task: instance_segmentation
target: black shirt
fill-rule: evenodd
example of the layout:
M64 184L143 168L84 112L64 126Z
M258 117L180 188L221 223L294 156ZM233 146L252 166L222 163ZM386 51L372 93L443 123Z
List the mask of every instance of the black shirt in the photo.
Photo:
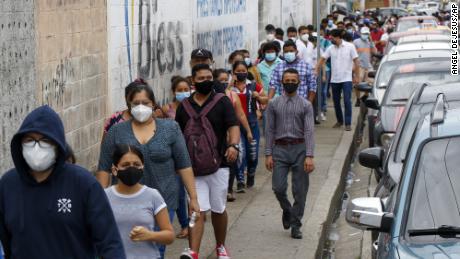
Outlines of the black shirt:
M218 149L221 150L222 160L226 160L222 157L224 156L227 144L226 141L227 136L227 132L229 128L235 126L239 126L239 122L235 113L234 108L229 98L225 96L216 104L206 116L212 125L215 134L218 140ZM175 119L179 124L183 132L184 131L187 123L190 118L181 103L177 109ZM194 94L188 98L192 106L198 114L199 114L204 107L211 102L211 101L215 96L217 94L213 91L209 97L202 106L198 105L193 98Z

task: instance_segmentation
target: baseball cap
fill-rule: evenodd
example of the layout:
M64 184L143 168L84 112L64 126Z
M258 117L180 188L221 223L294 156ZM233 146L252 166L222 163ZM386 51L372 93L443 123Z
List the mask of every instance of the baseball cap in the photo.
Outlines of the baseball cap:
M191 56L192 59L197 58L207 58L212 60L213 58L213 57L212 53L208 50L200 48L199 48L192 51Z
M362 33L360 34L370 34L370 31L368 27L362 27L360 32Z

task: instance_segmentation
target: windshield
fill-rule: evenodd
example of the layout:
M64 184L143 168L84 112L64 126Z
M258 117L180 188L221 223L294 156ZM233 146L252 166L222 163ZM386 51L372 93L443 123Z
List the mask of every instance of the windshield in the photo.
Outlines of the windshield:
M460 169L460 137L453 137L433 140L425 144L420 155L416 171L413 175L415 179L411 198L406 230L415 229L429 229L441 227L443 225L460 226ZM429 242L446 240L447 239L434 235L429 236L421 236L409 237L413 240Z
M444 83L460 81L460 77L451 75L450 72L433 72L429 73L409 73L396 75L390 83L386 95L384 105L404 105L413 93L425 83L431 83L440 84Z
M397 32L404 32L409 30L410 29L419 27L419 23L418 20L406 20L398 22L397 28ZM434 20L426 19L422 21L425 24L431 24L432 26L436 26L436 22ZM422 27L427 27L427 25L426 25Z

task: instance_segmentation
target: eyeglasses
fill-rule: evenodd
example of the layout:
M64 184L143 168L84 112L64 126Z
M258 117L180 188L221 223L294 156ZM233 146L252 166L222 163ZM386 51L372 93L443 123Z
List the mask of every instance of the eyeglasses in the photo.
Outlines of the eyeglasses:
M22 141L23 146L33 148L38 142L39 147L44 148L50 148L54 146L52 141L48 139L44 138L38 140L31 138L27 138Z

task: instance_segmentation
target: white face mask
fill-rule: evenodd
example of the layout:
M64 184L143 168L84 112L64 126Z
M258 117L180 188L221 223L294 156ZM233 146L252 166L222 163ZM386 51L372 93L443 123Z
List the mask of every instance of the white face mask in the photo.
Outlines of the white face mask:
M135 106L131 109L131 113L135 120L142 123L147 121L148 119L152 117L153 110L151 107L140 104L140 105Z
M267 34L267 38L266 36L267 41L271 41L275 40L275 34Z
M289 39L295 42L297 41L297 38L296 37L293 37L289 38Z
M309 40L309 35L308 34L305 34L301 35L301 40L305 42L308 42Z
M47 170L56 163L56 154L55 147L51 145L50 147L42 147L36 142L35 145L31 147L23 144L22 149L22 153L25 160L31 169L36 172L43 172Z

